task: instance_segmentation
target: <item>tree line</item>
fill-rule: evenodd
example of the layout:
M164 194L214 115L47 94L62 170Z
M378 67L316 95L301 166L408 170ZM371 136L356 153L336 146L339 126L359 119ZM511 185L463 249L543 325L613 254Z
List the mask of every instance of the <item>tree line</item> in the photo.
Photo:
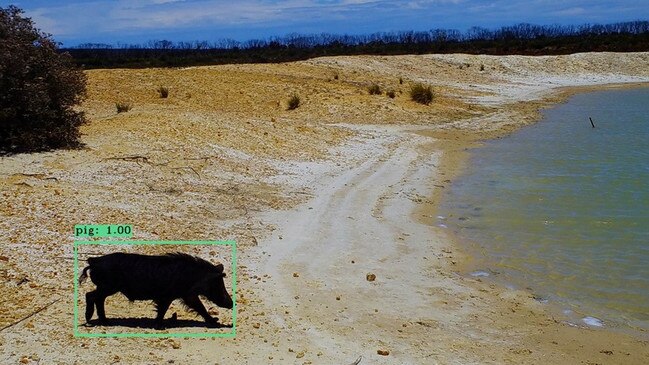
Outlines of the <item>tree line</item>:
M389 55L435 53L459 53L505 55L513 54L532 55L552 55L596 51L614 51L618 52L649 51L649 21L632 21L608 24L554 25L535 25L525 23L493 29L473 27L464 32L451 29L437 29L426 31L381 32L363 35L313 34L300 34L294 33L281 37L271 37L267 39L253 39L241 42L231 39L222 39L215 41L174 42L169 40L154 40L141 44L123 44L85 43L73 48L62 49L71 54L79 65L89 68L185 66L236 63L258 63L294 61L323 56L368 54L373 55Z

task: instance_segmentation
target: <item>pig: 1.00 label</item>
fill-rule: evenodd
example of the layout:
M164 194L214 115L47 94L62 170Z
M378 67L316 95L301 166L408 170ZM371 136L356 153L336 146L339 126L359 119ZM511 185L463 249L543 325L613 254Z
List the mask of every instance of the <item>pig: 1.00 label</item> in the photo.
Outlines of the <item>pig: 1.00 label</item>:
M82 224L80 225L75 225L74 229L74 233L75 237L125 237L129 238L132 237L132 225L126 224L118 224L96 225L90 225Z

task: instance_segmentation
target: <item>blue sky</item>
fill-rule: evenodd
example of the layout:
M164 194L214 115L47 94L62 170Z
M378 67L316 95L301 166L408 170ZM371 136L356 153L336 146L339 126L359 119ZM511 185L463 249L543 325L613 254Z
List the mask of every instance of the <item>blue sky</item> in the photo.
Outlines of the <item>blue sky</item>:
M399 1L369 0L248 0L231 1L211 0L22 0L8 1L0 0L0 6L15 5L24 9L40 29L54 35L54 39L69 47L83 42L126 43L141 43L155 39L167 39L175 41L214 40L230 38L242 41L253 38L264 38L291 33L316 33L359 34L398 30L426 30L438 28L465 30L472 26L481 26L490 28L524 22L536 24L562 24L607 23L632 20L649 20L649 0L592 1L576 0L425 0Z

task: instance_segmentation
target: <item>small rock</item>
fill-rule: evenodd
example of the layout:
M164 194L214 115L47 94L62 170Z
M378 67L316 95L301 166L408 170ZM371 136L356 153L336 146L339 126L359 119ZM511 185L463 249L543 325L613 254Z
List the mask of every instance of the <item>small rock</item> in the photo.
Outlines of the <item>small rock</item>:
M376 280L376 275L372 273L368 273L366 276L366 280L370 282L372 282Z
M341 296L336 296L336 300L339 300L337 301L341 300Z
M388 356L390 354L389 350L387 350L379 349L378 351L377 349L377 354L384 356Z
M295 272L293 273L293 277L297 278L298 276L299 278L299 273Z
M305 354L304 351L300 351L300 352L296 354L296 358L300 358L304 357Z
M258 329L260 328L260 323L254 323L253 326L253 328Z

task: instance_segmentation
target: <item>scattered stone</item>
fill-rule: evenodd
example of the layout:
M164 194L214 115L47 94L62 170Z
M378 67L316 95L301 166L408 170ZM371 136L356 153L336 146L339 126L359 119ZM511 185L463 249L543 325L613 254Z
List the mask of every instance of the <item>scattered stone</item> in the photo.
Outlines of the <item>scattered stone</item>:
M368 273L366 276L366 280L370 282L372 282L376 280L376 275L372 273Z
M260 328L260 323L256 322L258 323L255 323L253 324L253 328L258 329Z
M336 300L339 300L337 301L341 300L341 296L336 296Z
M295 272L293 273L293 277L297 278L298 276L299 278L299 273Z
M304 351L301 351L296 354L296 358L300 358L304 357L305 353Z
M381 355L382 356L388 356L390 354L389 350L387 350L379 349L378 351L377 349L377 354Z

